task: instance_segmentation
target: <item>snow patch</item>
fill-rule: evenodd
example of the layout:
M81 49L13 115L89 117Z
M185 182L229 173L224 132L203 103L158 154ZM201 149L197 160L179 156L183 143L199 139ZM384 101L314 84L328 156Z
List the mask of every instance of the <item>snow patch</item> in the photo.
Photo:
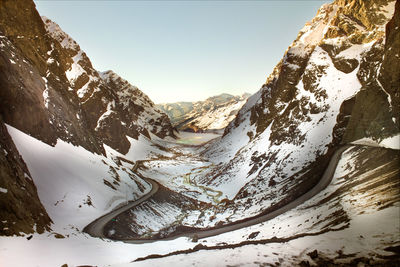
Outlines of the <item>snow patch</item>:
M6 193L9 191L5 188L0 187L0 193Z
M45 89L42 94L43 95L44 103L45 107L48 108L49 108L50 99L49 96L49 91L48 82L46 78L44 77L42 77L42 78L45 83Z
M400 134L398 134L391 137L386 138L380 141L377 141L367 137L351 142L351 144L360 145L364 145L376 147L380 147L398 150L400 150Z
M83 51L81 50L79 50L77 54L71 59L73 59L73 63L72 63L70 68L66 71L66 76L72 85L74 81L84 73L85 73L85 71L79 63L80 60L82 60L82 55Z

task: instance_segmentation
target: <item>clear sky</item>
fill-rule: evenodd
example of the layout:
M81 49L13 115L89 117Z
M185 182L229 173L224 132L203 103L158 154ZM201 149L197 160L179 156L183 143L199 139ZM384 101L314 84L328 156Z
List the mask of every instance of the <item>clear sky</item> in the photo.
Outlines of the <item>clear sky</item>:
M200 100L220 93L241 94L245 92L254 93L259 89L305 23L313 18L321 5L327 1L312 0L308 1L285 0L277 1L126 1L55 1L35 0L39 13L48 17L60 25L62 29L77 41L90 58L95 68L100 71L111 69L147 94L155 103Z

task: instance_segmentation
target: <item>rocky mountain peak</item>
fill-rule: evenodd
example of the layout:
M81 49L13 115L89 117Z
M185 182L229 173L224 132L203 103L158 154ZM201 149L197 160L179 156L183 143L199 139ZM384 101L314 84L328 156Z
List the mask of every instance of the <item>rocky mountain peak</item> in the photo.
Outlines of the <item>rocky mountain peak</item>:
M117 101L120 105L118 114L121 114L121 122L127 129L130 136L137 138L138 133L142 133L150 138L149 132L150 132L161 138L168 136L175 137L174 130L169 120L167 115L157 108L150 98L136 87L130 84L129 82L110 70L103 72L99 72L100 77L107 87L116 93Z
M370 54L376 54L382 47L385 34L385 25L391 17L394 6L394 1L380 1L376 2L370 1L337 1L331 4L323 5L314 19L305 25L295 40L285 53L283 59L275 68L273 72L268 78L262 90L262 101L255 106L266 106L265 100L269 99L268 109L264 109L269 114L282 112L283 106L278 103L288 102L296 93L297 89L296 85L302 80L306 90L311 91L312 84L317 85L318 80L314 77L326 73L326 68L320 64L325 58L315 58L314 64L310 60L313 54L326 53L336 69L344 73L352 73L363 61L360 56L370 51ZM262 132L268 124L262 115L256 132ZM366 80L371 81L370 77L365 74L361 67L358 75L361 81ZM359 15L358 10L364 10L364 15ZM258 111L253 110L253 119ZM274 90L274 88L281 88L281 90ZM310 66L315 66L311 71Z
M80 50L80 47L75 40L74 40L66 33L61 29L59 25L51 20L45 16L41 16L43 22L47 31L53 39L57 40L63 48L72 50L76 52Z
M42 17L46 30L51 37L52 38L59 43L62 48L61 53L62 61L64 61L63 68L71 89L76 92L77 96L84 101L88 99L94 92L101 89L99 75L94 69L90 61L85 52L81 50L80 46L54 22L46 17ZM50 56L47 60L50 63L59 63L51 56L55 47L51 45L52 49L46 53Z

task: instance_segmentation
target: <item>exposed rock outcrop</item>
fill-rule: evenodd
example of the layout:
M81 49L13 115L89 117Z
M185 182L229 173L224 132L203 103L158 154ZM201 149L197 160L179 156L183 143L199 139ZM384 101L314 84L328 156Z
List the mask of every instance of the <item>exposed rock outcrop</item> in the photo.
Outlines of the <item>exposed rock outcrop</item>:
M24 233L33 233L35 232L42 233L46 230L50 230L50 225L51 221L40 201L34 184L29 171L13 142L2 120L0 118L0 219L0 235L20 235Z

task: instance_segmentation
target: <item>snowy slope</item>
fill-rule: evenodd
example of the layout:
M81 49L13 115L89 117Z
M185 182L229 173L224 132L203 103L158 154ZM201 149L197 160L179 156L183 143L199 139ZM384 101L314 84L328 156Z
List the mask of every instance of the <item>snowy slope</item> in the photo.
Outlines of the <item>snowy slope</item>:
M11 126L7 126L8 130L27 165L37 188L40 199L53 222L52 229L62 234L70 234L76 230L81 231L85 226L98 217L106 213L118 205L128 200L136 199L150 190L150 185L132 172L133 162L118 162L116 158L103 156L94 154L80 147L59 140L54 148L21 132ZM112 151L111 147L106 149Z
M62 234L78 233L89 223L127 201L136 199L150 191L151 185L138 176L133 169L136 161L147 159L152 157L169 156L167 152L158 148L158 144L153 142L146 137L142 136L137 140L128 137L131 147L128 153L124 155L105 145L106 156L96 154L61 140L53 147L46 144L8 125L6 126L17 148L27 165L37 189L40 200L53 221L52 230ZM157 140L156 135L152 138Z
M400 230L397 218L400 205L398 190L398 154L392 150L364 147L353 147L344 152L338 164L332 183L318 195L296 208L270 221L202 240L195 244L187 238L136 245L119 242L109 242L77 234L64 239L57 239L52 236L35 234L32 240L28 242L25 237L0 237L0 264L16 266L36 265L41 266L60 266L65 263L76 266L84 264L102 266L187 266L193 263L197 266L255 265L268 264L287 266L297 266L302 261L307 261L311 264L321 265L325 263L338 264L352 263L375 264L382 265L391 260L396 262L396 254L390 250L399 244L398 235L392 235ZM175 251L179 255L132 263L135 259L153 254L164 255ZM203 250L187 254L178 252L193 248L199 244L217 249ZM46 257L37 257L39 252L47 251ZM307 255L317 249L317 257ZM373 201L360 201L360 200L373 197ZM17 257L23 253L24 257Z

